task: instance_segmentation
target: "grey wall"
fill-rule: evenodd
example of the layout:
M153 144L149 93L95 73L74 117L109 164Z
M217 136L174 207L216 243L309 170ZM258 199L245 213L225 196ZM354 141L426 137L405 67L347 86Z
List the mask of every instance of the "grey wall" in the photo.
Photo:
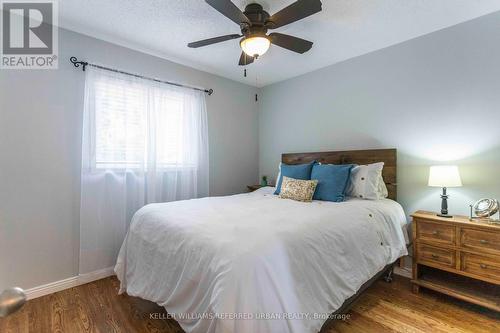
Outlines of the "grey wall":
M260 173L275 179L281 152L321 151L351 149L398 148L398 167L399 199L408 214L418 209L440 210L439 189L427 187L428 166L435 164L459 164L464 187L450 190L450 212L468 215L468 204L481 197L500 197L500 13L495 13L444 30L353 59L305 75L262 88L259 122L260 150Z
M244 191L247 184L255 183L258 173L258 114L254 96L256 89L242 84L65 30L61 30L59 39L60 59L58 70L40 71L0 70L0 290L15 285L28 288L74 276L78 274L79 230L79 205L82 115L84 84L84 73L71 65L68 60L72 54L83 59L146 75L214 89L215 93L207 98L210 150L210 195L232 194Z

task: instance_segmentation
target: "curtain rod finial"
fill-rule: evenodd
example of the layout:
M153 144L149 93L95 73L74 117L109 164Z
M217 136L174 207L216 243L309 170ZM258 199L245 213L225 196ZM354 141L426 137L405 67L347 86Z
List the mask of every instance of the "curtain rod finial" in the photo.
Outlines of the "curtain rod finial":
M71 58L70 56L70 61L74 66L78 68L81 64L82 66L83 71L85 71L85 69L88 64L87 62L82 61L78 61L78 59L76 57L72 56Z
M207 92L209 96L213 94L214 90L213 89L209 89L208 91L207 89Z

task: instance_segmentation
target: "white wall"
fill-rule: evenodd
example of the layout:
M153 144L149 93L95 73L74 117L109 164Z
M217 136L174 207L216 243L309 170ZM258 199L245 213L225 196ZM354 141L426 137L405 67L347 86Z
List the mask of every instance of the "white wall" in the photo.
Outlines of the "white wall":
M453 163L460 166L464 187L450 190L449 206L451 213L469 214L468 205L481 197L500 197L500 13L496 13L337 64L308 74L262 88L259 122L260 142L260 174L275 178L281 153L351 149L398 148L398 198L408 214L418 209L440 210L439 189L426 187L429 165Z
M74 276L78 274L79 238L79 207L82 111L84 81L84 73L68 62L70 56L153 77L214 89L215 93L207 98L210 150L210 195L232 194L245 191L246 185L256 182L258 174L258 121L257 104L254 99L255 88L75 33L61 29L59 37L60 60L58 70L28 71L14 70L0 70L0 290L15 285L28 288Z

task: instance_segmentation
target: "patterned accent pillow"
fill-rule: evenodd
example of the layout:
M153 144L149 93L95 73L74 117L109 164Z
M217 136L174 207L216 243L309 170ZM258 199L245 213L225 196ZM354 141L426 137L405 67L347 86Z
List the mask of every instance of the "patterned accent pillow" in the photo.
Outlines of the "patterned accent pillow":
M311 202L317 185L319 180L301 180L287 177L283 175L281 190L279 196L280 198L289 199L305 202Z

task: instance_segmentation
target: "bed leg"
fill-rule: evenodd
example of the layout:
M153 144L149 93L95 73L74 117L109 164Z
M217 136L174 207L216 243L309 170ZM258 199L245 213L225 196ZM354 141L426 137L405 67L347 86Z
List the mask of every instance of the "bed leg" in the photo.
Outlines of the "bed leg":
M392 275L393 275L394 266L393 265L388 269L384 275L384 281L388 283L391 283L393 279Z

